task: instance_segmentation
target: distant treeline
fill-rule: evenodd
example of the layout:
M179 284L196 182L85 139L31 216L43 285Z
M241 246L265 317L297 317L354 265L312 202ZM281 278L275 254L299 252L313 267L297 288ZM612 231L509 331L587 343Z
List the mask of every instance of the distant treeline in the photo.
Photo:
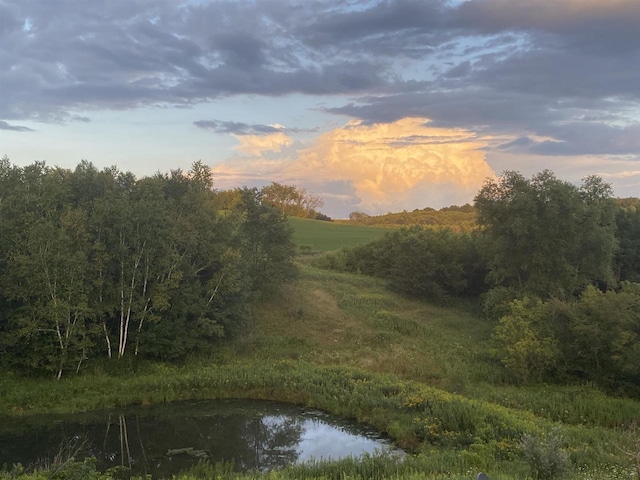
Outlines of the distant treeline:
M470 233L456 233L463 229L436 229L417 226L391 231L382 238L365 245L326 256L318 261L324 267L376 276L386 279L390 288L401 293L434 301L453 301L458 297L481 297L485 314L497 322L493 338L495 357L519 380L572 377L593 380L611 387L625 384L640 387L640 199L613 199L611 187L598 177L589 177L578 187L556 178L552 172L545 171L529 179L516 172L506 172L500 179L487 181L475 198L474 206L461 207L474 217L477 227ZM459 210L443 209L444 217ZM405 216L419 218L423 210ZM391 214L377 218L402 218Z
M396 228L419 226L435 229L446 229L454 232L465 233L470 233L478 228L477 216L478 212L474 205L467 204L460 206L454 205L442 208L438 210L428 207L421 209L376 215L369 215L363 212L357 211L350 213L348 220L336 220L339 222L357 225L387 228L391 227ZM634 211L640 208L640 198L619 198L615 200L623 211Z
M472 232L477 226L476 220L477 214L476 210L471 204L466 204L462 206L455 206L445 207L439 210L428 207L421 209L416 209L410 212L406 211L373 216L359 211L353 212L349 215L348 223L356 225L383 227L397 227L420 226L435 229L448 229L455 232Z
M115 359L133 355L172 360L210 347L212 340L235 333L243 323L251 295L260 294L295 275L292 258L295 251L290 227L282 212L263 201L263 193L255 189L239 189L229 193L213 191L210 169L198 161L188 173L178 170L139 179L132 174L109 168L100 171L85 161L72 170L51 168L40 162L24 167L13 166L6 157L0 159L0 364L18 370L51 372L58 378L67 370L79 370L85 360L101 357Z
M308 192L306 188L272 182L272 183L259 190L261 203L272 207L276 209L282 214L287 216L327 221L331 221L332 219L318 210L325 204L320 196ZM231 209L240 201L242 189L237 188L232 190L219 191L218 194L222 208Z

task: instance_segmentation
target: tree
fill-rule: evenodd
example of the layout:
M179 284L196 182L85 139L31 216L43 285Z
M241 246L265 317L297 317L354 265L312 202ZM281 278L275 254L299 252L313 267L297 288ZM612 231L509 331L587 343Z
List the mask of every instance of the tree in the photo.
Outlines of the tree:
M543 297L571 298L576 295L588 284L597 283L605 287L614 285L612 262L616 246L615 233L615 207L610 186L597 177L587 177L579 188L558 179L549 171L543 171L528 181L518 172L505 172L498 180L488 180L475 197L475 205L478 211L478 223L481 227L485 242L483 249L490 271L488 279L493 286L514 287L518 290Z
M452 296L475 295L483 288L484 267L480 261L476 249L476 239L470 235L454 233L448 230L433 230L417 226L409 228L391 231L380 239L347 251L345 265L349 270L387 279L390 288L403 294L440 301Z
M15 368L52 372L58 378L73 367L78 370L85 360L101 356L123 358L132 355L172 359L212 347L214 341L237 330L245 318L250 288L258 290L288 278L294 273L292 235L285 217L272 208L262 204L256 196L235 211L220 212L221 201L212 189L211 171L199 161L185 174L179 170L140 179L114 167L99 171L87 161L81 162L74 171L46 167L43 162L20 168L0 159L0 357L0 362Z
M248 274L254 291L258 291L275 286L294 277L297 271L293 262L295 246L292 239L292 229L285 217L282 213L263 201L263 193L255 189L245 188L242 192L243 201L241 206L244 217L240 230L240 236L243 254L247 262Z
M200 160L193 163L189 173L189 177L192 188L200 192L204 192L213 188L213 175L211 169Z
M3 207L8 207L1 216L2 223L13 235L3 255L6 268L1 270L0 283L3 301L11 307L5 310L6 322L0 329L3 344L12 350L10 361L53 372L58 379L71 364L79 367L89 350L93 314L88 303L88 290L86 274L88 259L86 255L88 238L85 228L85 214L72 205L67 181L69 172L59 169L48 169L42 164L35 164L22 170L22 175L13 177L12 194L3 199ZM9 212L20 214L19 231L11 227Z
M625 281L640 282L640 206L633 206L626 208L621 208L616 216L617 232L617 237L619 244L615 259L615 273L618 281Z
M501 318L492 335L495 355L507 369L521 381L525 383L531 380L539 380L555 363L558 355L557 344L547 323L546 306L539 300L531 300L526 298L522 300L513 300L509 305L509 313Z
M316 209L322 207L324 204L323 200L317 195L309 193L306 188L280 184L273 181L269 186L263 187L261 191L262 195L261 201L278 209L283 214L300 217L315 218L317 213Z
M492 336L496 356L521 382L541 378L543 374L566 375L597 382L602 386L619 388L623 386L629 392L640 385L640 284L623 282L619 291L610 290L604 293L594 286L587 286L579 298L566 301L555 299L545 301L526 298L509 302L506 314L501 317Z
M167 176L160 176L147 186L150 196L155 196L156 183L164 194L167 227L162 254L153 256L152 262L157 280L151 283L150 298L151 313L155 315L138 335L141 353L165 359L180 358L187 354L211 348L214 341L237 330L246 312L246 273L237 243L238 218L230 214L221 214L218 209L217 193L211 190L209 181L203 182L201 176L176 171Z
M604 293L592 286L587 287L573 307L569 325L570 336L563 344L567 364L580 375L610 386L626 380L640 386L640 284L624 282L620 291L609 291Z
M355 223L357 222L361 222L370 217L369 215L363 212L357 211L355 211L350 213L348 217L350 221Z

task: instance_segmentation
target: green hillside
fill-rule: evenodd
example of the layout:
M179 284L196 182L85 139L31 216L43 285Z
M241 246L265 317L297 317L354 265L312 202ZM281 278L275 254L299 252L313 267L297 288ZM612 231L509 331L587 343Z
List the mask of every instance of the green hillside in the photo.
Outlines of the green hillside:
M404 462L382 459L291 467L281 472L246 474L224 473L204 464L181 478L290 479L395 479L465 480L475 478L477 471L486 471L493 480L533 479L530 465L520 456L522 435L540 439L540 448L549 454L548 432L557 432L561 439L560 450L567 453L576 468L560 477L566 480L613 480L633 477L633 460L620 450L631 450L633 442L624 428L640 416L640 402L607 396L592 385L513 385L489 358L491 323L477 316L473 304L444 307L391 294L380 280L369 277L325 271L302 265L300 277L280 292L257 303L247 329L231 342L215 345L209 358L203 357L182 365L138 364L135 373L115 375L96 368L91 375L70 376L59 382L28 379L9 374L0 377L0 410L13 416L34 413L68 412L125 405L209 398L250 398L283 401L317 408L365 423L390 436L400 446L413 453ZM24 480L46 478L26 475Z
M290 217L290 223L294 230L294 241L296 245L312 252L325 252L339 249L345 247L351 247L369 242L383 236L388 230L381 228L342 224L331 222L306 219L294 217Z
M429 207L407 211L388 213L380 215L370 215L360 212L354 212L350 215L348 220L338 220L338 222L345 223L352 225L373 226L384 228L397 228L418 225L429 228L436 229L449 229L456 232L471 232L477 228L476 218L477 214L475 207L469 204L461 206L454 205L437 210Z
M29 415L65 413L198 399L243 398L278 401L309 407L361 422L392 439L408 455L403 458L381 456L289 467L281 471L236 474L231 466L198 464L180 479L470 480L483 470L494 480L610 480L640 478L640 282L640 212L630 200L617 209L607 186L594 177L581 189L544 172L530 180L510 171L495 184L488 182L478 196L480 235L462 235L443 228L388 229L287 217L262 202L262 194L253 188L235 191L233 208L220 212L229 202L213 191L204 166L197 162L189 175L156 176L133 182L83 162L75 172L43 167L14 167L0 161L0 425L23 429L21 419ZM0 480L94 479L130 478L125 470L97 474L94 464L62 444L56 457L31 465L4 465L0 427ZM128 439L124 422L120 427L122 459ZM616 271L621 288L614 291ZM336 250L358 246L347 254Z

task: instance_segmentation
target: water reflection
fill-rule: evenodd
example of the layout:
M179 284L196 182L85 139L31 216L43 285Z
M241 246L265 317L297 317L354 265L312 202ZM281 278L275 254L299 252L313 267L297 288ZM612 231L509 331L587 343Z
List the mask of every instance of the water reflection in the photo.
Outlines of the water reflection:
M125 466L137 475L170 476L202 459L233 462L237 470L268 470L315 458L338 458L392 448L374 432L355 424L339 420L316 411L309 411L286 405L267 402L235 401L209 401L127 408L116 412L95 412L78 415L52 418L43 416L10 420L0 427L0 464L21 463L26 466L52 461L56 456L63 457L75 453L76 458L95 456L101 470L116 466Z

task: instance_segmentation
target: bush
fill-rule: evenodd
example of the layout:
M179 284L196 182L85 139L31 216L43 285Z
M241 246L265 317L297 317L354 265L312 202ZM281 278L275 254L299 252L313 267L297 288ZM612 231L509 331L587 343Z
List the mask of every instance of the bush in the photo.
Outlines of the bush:
M434 230L417 227L413 227L389 232L382 238L349 250L339 256L334 256L326 260L322 268L343 269L350 272L360 273L385 279L391 289L403 295L439 301L452 297L476 295L484 290L485 269L478 253L476 241L472 236L455 233L447 230Z
M524 458L531 469L532 476L538 480L548 480L566 477L571 468L571 464L568 453L562 448L563 438L557 430L553 429L549 433L544 435L540 438L528 434L524 434L520 444Z

